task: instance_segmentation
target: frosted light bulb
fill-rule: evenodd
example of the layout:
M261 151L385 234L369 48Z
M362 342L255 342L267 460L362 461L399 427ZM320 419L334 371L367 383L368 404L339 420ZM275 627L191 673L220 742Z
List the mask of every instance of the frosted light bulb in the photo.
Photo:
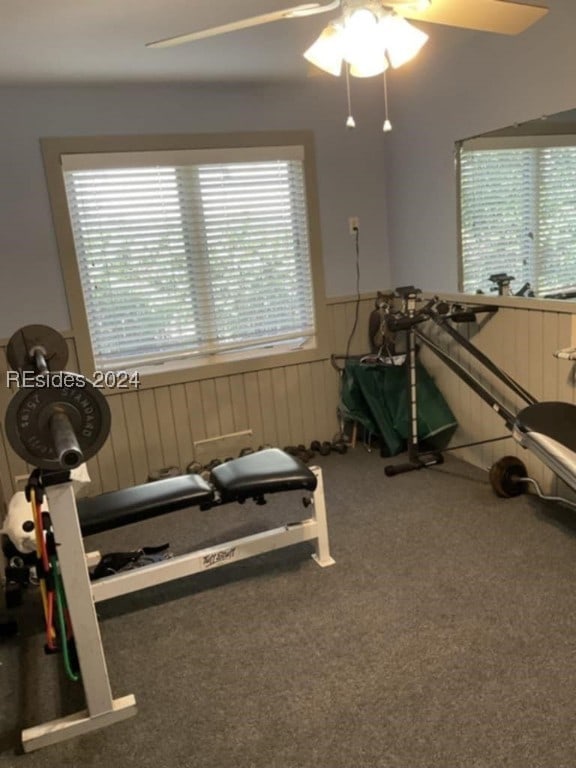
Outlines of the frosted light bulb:
M373 51L373 57L379 50L384 56L384 48L381 39L377 17L368 9L357 9L345 21L342 37L343 55L345 60L352 64L366 56L366 51Z

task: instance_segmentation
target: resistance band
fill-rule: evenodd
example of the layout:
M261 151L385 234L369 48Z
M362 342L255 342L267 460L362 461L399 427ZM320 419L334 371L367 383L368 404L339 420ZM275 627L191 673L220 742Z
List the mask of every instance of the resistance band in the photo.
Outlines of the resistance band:
M40 566L39 580L45 619L47 651L55 651L59 648L55 639L59 638L59 647L62 652L66 674L72 681L77 682L80 678L78 672L74 670L70 652L70 644L73 638L67 608L64 587L61 579L58 560L53 541L49 551L44 531L43 514L41 508L41 502L37 500L35 488L30 488L30 497L35 528L36 550L38 562ZM57 624L57 632L55 625L55 619Z

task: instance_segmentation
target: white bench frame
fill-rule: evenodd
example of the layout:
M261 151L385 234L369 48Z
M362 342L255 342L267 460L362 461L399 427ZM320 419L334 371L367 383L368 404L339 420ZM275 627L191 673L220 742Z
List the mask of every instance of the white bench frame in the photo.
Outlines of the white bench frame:
M99 602L249 558L267 552L308 541L313 542L315 547L314 559L322 568L335 563L330 555L323 481L321 468L311 467L318 481L311 500L312 516L308 519L231 541L91 582L88 569L99 560L99 553L85 553L72 482L47 487L46 492L53 529L58 548L58 559L74 636L86 701L86 710L24 730L22 734L23 750L29 752L96 730L136 715L136 701L133 695L113 699L95 606Z

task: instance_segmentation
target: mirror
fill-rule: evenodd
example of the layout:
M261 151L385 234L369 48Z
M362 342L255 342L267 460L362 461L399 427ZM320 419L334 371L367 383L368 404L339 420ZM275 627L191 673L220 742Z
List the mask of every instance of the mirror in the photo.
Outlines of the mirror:
M460 290L466 293L559 299L576 301L576 109L504 128L457 142L458 215Z

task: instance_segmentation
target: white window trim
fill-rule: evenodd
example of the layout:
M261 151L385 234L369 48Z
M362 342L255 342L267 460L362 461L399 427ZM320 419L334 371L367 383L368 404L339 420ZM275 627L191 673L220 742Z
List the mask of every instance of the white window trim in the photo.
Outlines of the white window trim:
M162 150L142 152L125 152L81 154L64 154L60 157L63 171L94 170L101 170L125 168L138 168L144 166L170 167L174 166L239 162L249 162L283 160L305 160L304 147L300 145L283 146L276 145L269 147L253 147L177 150Z

